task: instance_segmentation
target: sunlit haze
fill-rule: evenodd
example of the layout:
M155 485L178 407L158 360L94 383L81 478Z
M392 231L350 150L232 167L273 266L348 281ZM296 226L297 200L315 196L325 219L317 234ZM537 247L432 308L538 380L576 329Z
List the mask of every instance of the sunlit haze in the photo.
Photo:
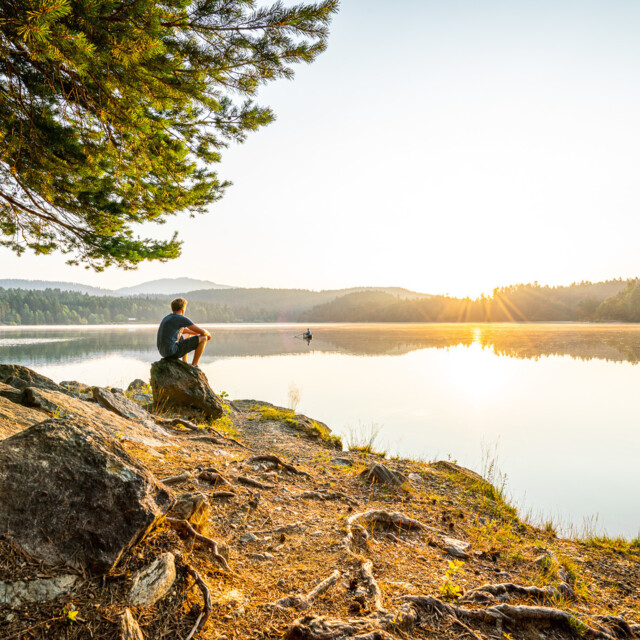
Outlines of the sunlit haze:
M640 165L640 38L640 4L633 2L503 1L345 0L334 21L327 51L312 65L298 69L292 82L280 81L262 90L259 101L274 108L278 121L224 152L219 174L234 183L224 199L199 218L181 216L160 227L143 227L142 234L166 238L177 228L184 243L182 257L168 264L146 264L132 272L109 270L102 274L66 266L64 256L18 258L7 250L0 250L0 271L3 277L76 281L113 288L158 278L189 276L232 285L323 289L363 285L395 285L425 292L475 296L503 284L532 281L554 284L640 275L637 239L640 230L638 172Z

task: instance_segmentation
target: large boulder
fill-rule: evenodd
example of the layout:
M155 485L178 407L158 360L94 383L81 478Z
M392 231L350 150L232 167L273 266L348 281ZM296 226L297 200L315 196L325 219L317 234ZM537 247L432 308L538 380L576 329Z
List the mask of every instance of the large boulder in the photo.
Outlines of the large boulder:
M0 531L27 552L49 565L65 565L101 574L110 571L126 551L139 541L173 505L173 497L142 464L127 453L119 442L105 431L77 418L59 418L44 421L0 442Z
M33 387L54 390L66 394L67 390L50 379L26 367L13 364L0 364L0 381L17 389L24 389L27 387Z
M151 364L151 385L153 393L153 399L157 408L165 405L184 406L198 409L211 418L216 419L223 415L223 405L221 400L212 390L204 373L198 368L178 359L163 359Z

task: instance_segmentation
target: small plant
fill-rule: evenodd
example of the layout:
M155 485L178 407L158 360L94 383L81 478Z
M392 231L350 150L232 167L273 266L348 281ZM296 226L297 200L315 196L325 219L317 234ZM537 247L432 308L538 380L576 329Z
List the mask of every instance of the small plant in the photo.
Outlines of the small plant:
M294 382L290 382L288 393L289 404L289 408L295 412L300 402L301 396L300 390Z
M458 585L454 583L454 578L464 565L464 563L458 560L454 560L448 562L448 567L445 571L443 584L439 588L441 595L444 600L454 600L460 597L462 593L462 588Z
M220 391L218 395L222 398L224 399L229 397L229 394L225 391Z
M75 609L73 604L69 603L64 606L63 611L63 615L68 623L71 624L76 621L79 611Z
M381 457L386 457L386 451L377 451L378 447L377 441L381 430L381 426L374 422L367 424L360 423L357 427L347 427L346 446L349 451L356 451L362 453L377 455Z

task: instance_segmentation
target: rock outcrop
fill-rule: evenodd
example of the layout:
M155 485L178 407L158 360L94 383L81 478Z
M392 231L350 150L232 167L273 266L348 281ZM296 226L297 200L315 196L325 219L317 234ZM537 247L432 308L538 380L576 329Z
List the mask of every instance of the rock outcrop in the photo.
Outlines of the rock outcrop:
M223 407L221 399L213 392L204 374L200 369L177 359L162 359L152 364L151 371L151 385L153 393L153 400L157 407L168 405L191 407L201 411L211 418L216 419L223 415Z
M134 402L121 393L115 393L107 389L100 387L94 387L92 391L93 398L98 404L122 417L137 420L147 420L151 419L150 414Z
M77 575L69 574L65 574L49 578L44 578L33 580L8 582L0 581L0 605L4 604L12 608L17 608L30 603L48 602L70 591L75 585L79 578Z
M39 408L49 412L59 417L75 417L89 422L106 430L118 438L153 447L170 446L170 436L160 427L151 420L137 421L124 419L115 413L98 405L94 402L89 402L50 390L27 387L24 391L24 402L29 406ZM162 436L161 441L156 438Z
M33 387L57 391L66 394L67 390L50 379L26 367L12 364L0 364L0 381L13 387L19 389L24 389L27 387Z
M24 550L49 565L65 565L98 573L109 572L126 551L139 541L172 506L173 498L167 489L157 481L145 467L126 452L116 439L88 422L72 418L57 418L44 421L0 442L0 521L3 534Z
M0 395L0 440L13 435L33 425L48 419L49 415L41 411L26 407L11 401L7 397Z

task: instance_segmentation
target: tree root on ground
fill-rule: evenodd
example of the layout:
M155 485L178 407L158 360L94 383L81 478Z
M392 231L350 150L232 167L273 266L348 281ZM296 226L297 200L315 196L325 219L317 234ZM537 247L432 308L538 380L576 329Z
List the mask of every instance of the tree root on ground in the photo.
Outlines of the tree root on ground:
M394 636L379 628L375 619L370 620L365 618L354 620L328 620L324 618L310 615L299 619L292 623L285 632L284 640L337 640L341 639L348 640L396 640Z
M370 559L361 564L360 576L369 594L370 599L372 600L376 611L383 611L382 602L382 594L377 582L374 577L372 571L373 567L373 563Z
M207 497L211 499L223 499L235 497L238 495L232 491L214 491L207 494Z
M245 462L252 463L265 462L273 464L277 467L279 467L295 475L301 475L310 478L312 478L311 474L299 469L292 465L283 461L275 455L266 454L254 456Z
M354 540L353 530L355 526L362 522L369 525L381 524L394 527L399 530L416 530L432 532L440 536L445 536L444 532L424 524L417 520L410 518L399 512L390 512L382 510L372 510L355 514L349 517L347 521L347 535L342 543L349 549L353 544Z
M338 570L334 570L330 576L321 582L311 591L305 595L290 595L280 599L274 605L283 608L294 608L304 610L310 608L313 602L317 597L325 592L337 582L341 575Z
M193 578L194 582L200 590L203 598L203 608L190 632L184 640L191 640L205 625L210 615L212 608L210 593L206 584L195 569L194 569L179 556L178 557L179 565L187 574Z
M224 570L231 573L231 570L226 560L218 551L218 543L214 540L197 532L187 520L182 519L166 518L167 523L174 528L186 531L191 536L210 547L212 550L212 557Z
M609 622L613 628L608 628L604 620L607 616L600 617L599 628L595 628L571 613L559 609L539 606L517 605L502 604L482 609L469 609L455 605L446 603L436 598L425 596L402 596L401 600L408 603L418 611L425 611L433 613L447 614L462 620L481 622L496 622L502 620L509 623L526 623L559 626L578 631L582 637L604 640L613 640L617 637L626 637L618 635L621 629ZM629 630L633 633L631 625L625 623Z
M342 492L335 492L324 490L320 490L316 491L309 491L299 494L291 496L294 499L313 499L325 501L336 500L343 500L353 506L359 506L359 502L347 494Z
M244 476L238 476L234 479L241 484L255 488L264 489L274 489L276 485L261 482L252 478Z
M465 593L459 602L487 602L492 600L496 597L502 600L506 600L510 596L522 596L531 597L542 600L551 600L566 597L574 597L574 590L566 583L561 583L558 587L552 586L547 586L542 588L534 586L524 586L511 583L500 583L498 584L488 584L472 589Z
M197 467L193 470L184 472L175 476L166 477L160 480L165 485L172 486L184 482L196 479L204 480L212 483L215 485L223 485L231 487L234 485L218 470L213 467L204 468Z

